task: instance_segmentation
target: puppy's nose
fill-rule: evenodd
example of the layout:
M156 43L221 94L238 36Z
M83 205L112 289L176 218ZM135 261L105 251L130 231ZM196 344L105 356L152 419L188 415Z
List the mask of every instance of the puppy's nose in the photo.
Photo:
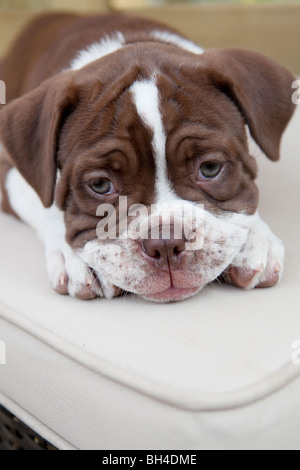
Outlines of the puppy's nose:
M155 240L149 239L145 240L141 240L140 242L143 250L149 259L149 261L153 262L157 268L162 269L169 269L169 267L176 269L181 266L184 256L186 248L186 242L182 239L166 239L168 240L159 239Z

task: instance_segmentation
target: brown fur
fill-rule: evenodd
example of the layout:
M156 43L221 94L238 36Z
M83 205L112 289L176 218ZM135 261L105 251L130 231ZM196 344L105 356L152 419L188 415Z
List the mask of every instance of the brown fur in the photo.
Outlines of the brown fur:
M132 102L129 87L136 80L149 77L156 71L158 87L163 100L162 109L164 125L167 133L167 147L166 152L169 175L177 194L185 199L206 204L207 210L255 213L258 202L258 192L254 181L257 174L256 162L248 153L245 123L249 126L252 136L271 160L278 160L281 136L294 110L291 100L291 84L294 78L287 70L261 55L237 49L208 51L199 56L186 52L175 46L149 40L149 31L163 28L159 24L145 20L114 15L84 18L73 15L50 15L38 19L19 39L2 66L2 79L6 80L9 104L0 111L0 138L14 164L39 195L45 206L50 207L54 201L66 212L67 240L75 246L82 246L87 240L95 238L95 228L97 224L96 209L101 202L117 203L118 195L128 195L129 204L140 203L147 205L154 203L155 164L151 143L152 134L141 121ZM67 68L77 51L117 30L124 34L128 46L90 64L81 70L60 72ZM207 155L213 155L225 165L222 173L213 180L199 180L199 165ZM96 175L109 177L114 183L117 190L115 194L102 198L89 190L88 182ZM62 172L59 184L55 185L57 167ZM8 210L7 199L4 192L4 210Z

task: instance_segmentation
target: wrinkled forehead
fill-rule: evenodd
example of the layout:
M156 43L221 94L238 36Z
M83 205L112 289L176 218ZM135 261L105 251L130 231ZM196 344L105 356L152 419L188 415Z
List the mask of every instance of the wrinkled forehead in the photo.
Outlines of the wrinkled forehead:
M89 137L91 143L106 134L113 136L123 134L131 140L139 135L136 129L141 130L142 125L147 131L148 135L154 134L162 136L162 130L171 139L171 133L183 128L188 128L188 124L197 125L200 134L201 128L208 128L225 133L230 121L236 121L231 132L238 134L241 117L235 105L219 90L213 85L210 75L204 66L196 66L194 54L185 54L160 45L159 51L154 51L152 43L143 55L139 49L130 47L116 52L87 67L82 72L82 79L84 99L80 111L75 117L82 123L78 126L81 132L80 138L84 144Z
M167 167L166 151L167 133L166 129L163 94L159 84L159 78L156 73L152 73L148 76L140 76L132 80L125 89L121 89L118 94L114 89L114 95L105 97L90 102L86 115L90 117L86 122L81 111L78 116L81 121L80 130L76 137L77 143L77 154L85 153L84 166L91 166L111 163L113 170L119 170L118 161L123 171L123 177L127 180L128 174L134 177L142 177L143 173L147 173L149 177L146 183L150 185L150 175L156 176L155 190L159 203L160 196L165 200L176 199L167 176L168 172ZM80 168L74 167L77 174ZM81 164L81 158L76 161ZM125 168L127 175L124 175Z
M75 137L78 154L89 149L89 153L85 159L85 163L89 163L89 154L92 160L102 155L122 154L129 171L134 175L134 170L148 169L156 174L157 203L176 198L168 177L168 167L175 162L179 142L192 138L199 139L202 143L218 139L225 148L230 135L231 140L240 130L238 125L239 113L232 103L208 83L207 79L204 75L197 87L193 79L185 71L185 75L179 70L139 70L132 72L124 71L123 77L115 83L110 84L101 92L89 90L87 101L76 114L76 125L79 130ZM235 125L231 133L225 131L232 112Z

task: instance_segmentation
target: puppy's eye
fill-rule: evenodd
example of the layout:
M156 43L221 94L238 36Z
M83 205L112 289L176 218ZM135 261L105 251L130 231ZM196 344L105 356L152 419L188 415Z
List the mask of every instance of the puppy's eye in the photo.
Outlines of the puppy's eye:
M96 193L102 195L109 194L113 192L114 188L113 183L109 180L105 178L104 178L94 182L91 186L92 190Z
M203 163L200 167L200 175L206 179L211 179L215 177L220 173L222 168L222 164L218 162L211 162L210 161Z

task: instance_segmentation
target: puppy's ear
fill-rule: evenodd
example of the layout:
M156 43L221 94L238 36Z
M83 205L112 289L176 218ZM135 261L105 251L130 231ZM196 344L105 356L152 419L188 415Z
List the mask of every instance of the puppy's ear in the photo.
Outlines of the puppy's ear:
M13 163L22 175L38 194L45 207L49 207L53 204L57 171L56 162L56 156L60 131L64 121L74 106L76 100L77 88L72 81L72 72L64 72L46 81L36 89L24 95L2 108L0 115L0 141L5 147Z
M235 102L249 127L252 136L263 151L271 160L276 161L280 159L280 144L282 135L296 107L292 102L292 84L295 78L289 71L261 54L240 49L216 49L205 52L203 58L210 72L210 76L214 85L226 94Z

